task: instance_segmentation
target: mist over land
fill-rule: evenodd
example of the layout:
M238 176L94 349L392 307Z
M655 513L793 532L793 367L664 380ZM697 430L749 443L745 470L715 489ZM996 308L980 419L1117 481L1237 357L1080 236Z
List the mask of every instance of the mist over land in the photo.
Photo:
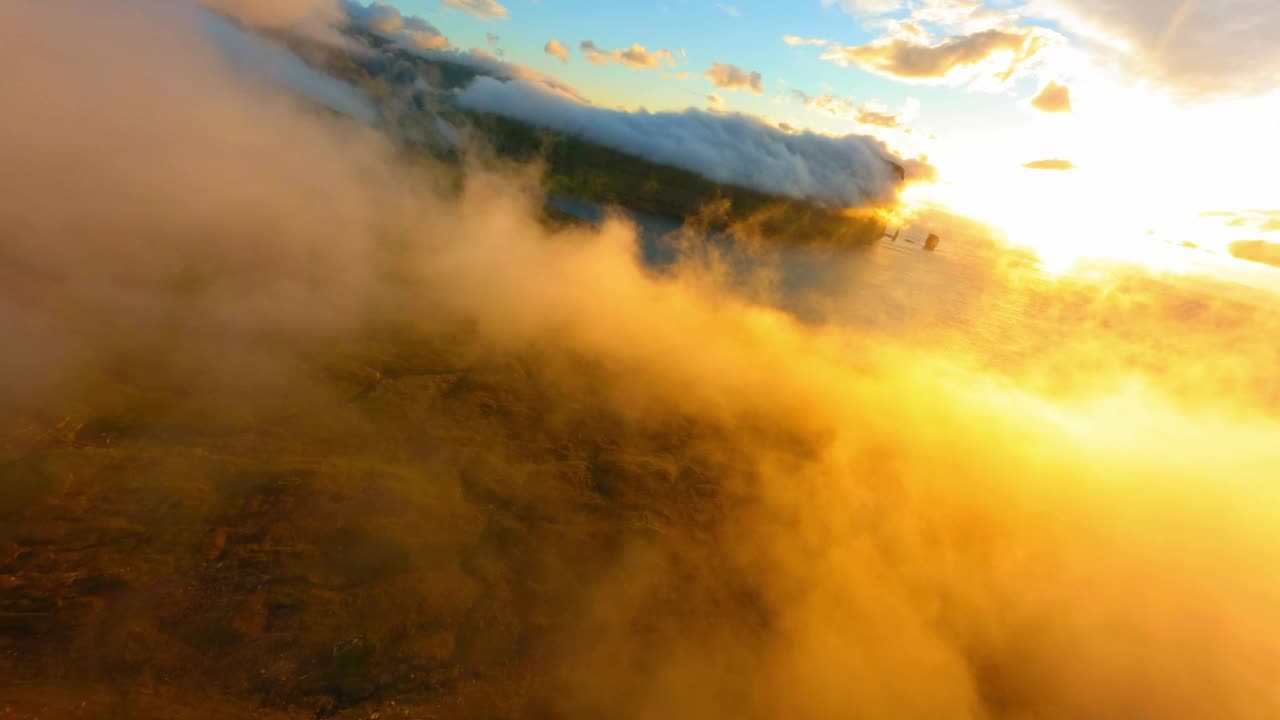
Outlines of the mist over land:
M237 67L203 11L184 3L19 2L0 32L0 324L6 338L0 360L0 709L15 717L231 718L516 717L1258 718L1280 716L1280 578L1271 569L1280 546L1280 389L1276 315L1260 306L1186 290L1137 269L1054 278L953 219L947 235L982 252L910 256L912 266L874 246L822 255L824 285L788 287L785 249L763 245L733 256L692 229L670 239L677 261L660 270L642 263L635 228L619 217L597 226L548 222L535 170L478 154L456 165L405 149L402 138L351 119L363 102L281 55ZM229 2L218 8L269 28L289 6Z

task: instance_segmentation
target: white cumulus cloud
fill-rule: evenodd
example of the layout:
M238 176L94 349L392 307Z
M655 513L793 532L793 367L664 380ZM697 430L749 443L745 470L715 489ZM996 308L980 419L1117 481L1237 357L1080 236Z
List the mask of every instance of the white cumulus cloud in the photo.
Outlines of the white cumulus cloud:
M762 76L759 72L749 72L735 65L716 62L704 75L718 88L726 90L749 90L758 95L764 92Z
M690 110L679 112L625 112L586 105L524 82L478 78L459 95L458 104L464 108L504 115L569 134L654 161L695 172L715 181L755 189L763 192L844 207L882 203L892 199L902 179L903 163L874 138L853 135L834 137L812 133L787 133L751 116Z
M563 63L567 63L569 59L569 52L567 47L557 39L550 39L544 47L544 52L547 54L557 58Z

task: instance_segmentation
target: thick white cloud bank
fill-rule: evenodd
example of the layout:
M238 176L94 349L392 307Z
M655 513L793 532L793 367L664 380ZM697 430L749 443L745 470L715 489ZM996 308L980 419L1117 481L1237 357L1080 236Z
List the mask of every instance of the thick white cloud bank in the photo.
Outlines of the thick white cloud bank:
M377 111L364 94L346 83L316 71L295 55L283 49L244 32L219 15L204 14L204 28L208 36L223 53L224 59L238 70L289 90L340 113L370 124L377 120Z
M415 50L415 54L432 61L453 63L502 80L518 81L533 84L543 91L560 95L572 102L586 103L587 101L570 85L551 75L546 74L524 65L506 62L485 51L474 49L469 51L449 50Z
M748 115L711 113L694 109L677 112L625 112L586 105L517 80L504 82L490 78L478 78L461 93L456 102L466 109L494 113L570 134L657 162L691 171L713 180L778 195L845 207L863 206L891 201L902 179L901 163L878 140L863 136L833 137L811 133L786 133Z

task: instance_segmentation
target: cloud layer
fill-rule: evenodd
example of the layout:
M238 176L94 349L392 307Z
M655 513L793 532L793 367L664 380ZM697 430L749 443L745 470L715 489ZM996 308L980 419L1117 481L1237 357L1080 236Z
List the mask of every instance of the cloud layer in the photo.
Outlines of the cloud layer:
M594 107L555 96L526 83L479 78L458 96L458 103L466 108L510 116L530 123L568 133L654 161L693 171L713 180L798 199L805 199L840 206L860 206L891 201L901 180L894 162L901 163L876 140L859 136L831 137L809 133L788 134L749 116L714 114L696 110L656 113L641 111L631 113Z
M474 69L482 73L503 79L518 80L535 85L545 91L583 103L587 102L574 87L553 76L520 64L507 62L485 51L476 49L466 51L454 50L418 51L420 55L428 59L463 65Z
M451 45L446 37L433 25L419 16L405 16L396 7L385 2L377 1L364 5L354 0L344 0L344 8L352 24L392 40L406 48L424 50L439 50L447 48Z
M198 0L202 5L222 14L230 16L252 25L280 29L291 28L310 23L337 24L345 19L343 8L345 1L335 0Z
M247 74L273 83L343 114L369 124L375 123L377 111L373 105L361 92L345 83L316 71L296 56L277 46L245 32L217 15L207 15L206 25L209 36L224 53L227 61Z

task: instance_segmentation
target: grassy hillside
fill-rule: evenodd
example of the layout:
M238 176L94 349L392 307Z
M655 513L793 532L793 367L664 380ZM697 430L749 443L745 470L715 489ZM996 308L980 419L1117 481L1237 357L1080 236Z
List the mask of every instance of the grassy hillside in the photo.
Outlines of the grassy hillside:
M772 238L801 243L846 243L877 240L884 231L884 223L872 213L849 214L740 187L718 183L691 172L658 164L575 137L533 127L515 120L491 114L466 113L468 124L479 130L501 156L523 161L545 163L544 186L551 192L619 206L664 217L681 219L699 216L714 229L727 229L736 226Z
M611 411L595 389L605 370L571 360L573 382L549 376L539 355L499 356L468 351L465 340L405 327L375 329L360 341L318 352L297 370L301 378L255 402L240 387L223 403L164 380L149 363L128 360L104 373L70 411L23 417L0 430L0 718L370 718L479 718L543 716L557 708L557 677L546 675L545 657L579 651L560 645L580 627L597 591L635 556L662 565L659 584L638 590L635 631L660 639L676 626L754 621L750 590L712 582L708 567L723 565L712 530L726 479L725 458L698 454L699 428L678 421L638 424Z
M305 60L325 72L361 88L383 108L385 119L400 135L410 140L435 134L435 114L458 127L467 128L503 159L543 164L543 184L547 191L675 219L697 218L714 230L733 229L786 242L844 244L878 240L886 227L875 211L847 212L711 180L690 171L656 163L567 134L536 127L504 116L459 110L439 99L414 90L419 77L438 90L458 90L483 73L475 68L441 59L430 59L399 49L375 34L352 30L356 37L380 51L360 58L340 51L291 38L283 39ZM441 155L451 158L446 148Z

